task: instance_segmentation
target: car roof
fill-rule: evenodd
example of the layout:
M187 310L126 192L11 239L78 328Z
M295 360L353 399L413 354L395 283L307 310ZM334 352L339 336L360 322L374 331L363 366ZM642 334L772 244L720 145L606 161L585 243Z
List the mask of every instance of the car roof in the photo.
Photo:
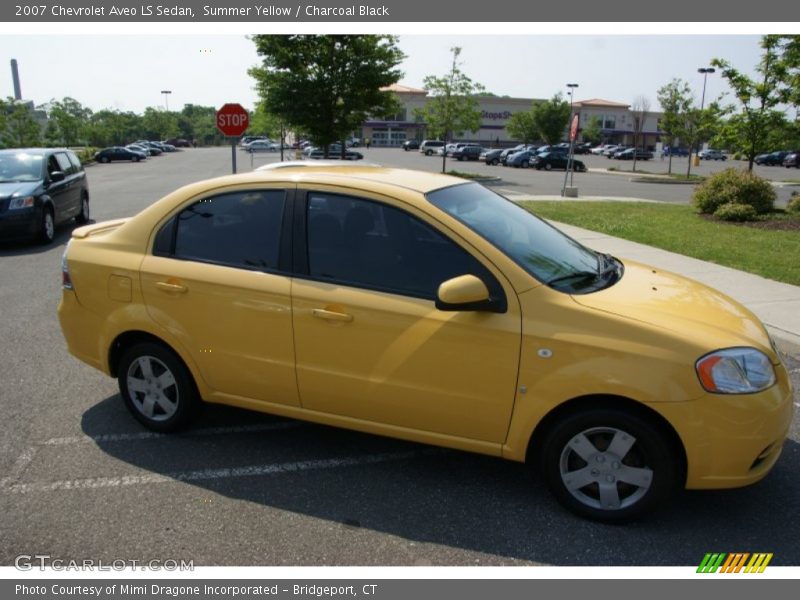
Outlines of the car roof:
M281 167L275 167L234 175L230 175L212 180L220 186L289 180L298 183L311 183L337 185L344 185L358 183L361 189L377 191L387 186L425 193L438 189L469 182L461 178L431 172L385 167L374 165L352 165L344 163L330 164L326 162L318 164L308 164L303 161L296 161L301 164L288 165L283 162Z
M48 153L57 152L65 152L69 150L65 148L12 148L10 149L0 149L0 154L15 154L24 153L38 155L44 155Z

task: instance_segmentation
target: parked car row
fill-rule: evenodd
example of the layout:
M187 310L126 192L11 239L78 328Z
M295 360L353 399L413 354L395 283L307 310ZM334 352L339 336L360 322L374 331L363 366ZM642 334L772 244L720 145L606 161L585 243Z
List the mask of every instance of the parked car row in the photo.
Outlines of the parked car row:
M95 153L94 157L97 162L102 163L107 163L115 161L127 161L138 162L146 159L151 156L158 156L164 153L169 153L179 151L176 146L169 143L144 140L138 140L135 142L131 143L126 146L113 146L102 149Z
M555 146L545 145L538 146L521 144L512 148L487 150L479 157L488 165L501 165L517 168L534 168L538 170L568 169L569 163L569 145L560 144ZM583 162L573 158L574 171L584 172L588 169Z
M754 158L754 162L759 165L772 166L784 166L788 168L794 167L798 169L798 155L800 151L794 150L796 151L776 151L758 155Z

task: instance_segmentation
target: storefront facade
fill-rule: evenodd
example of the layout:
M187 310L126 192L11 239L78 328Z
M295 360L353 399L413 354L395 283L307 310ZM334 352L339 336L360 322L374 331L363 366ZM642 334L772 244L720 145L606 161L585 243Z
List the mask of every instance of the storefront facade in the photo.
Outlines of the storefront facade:
M418 114L424 107L427 100L427 91L396 84L386 88L395 94L403 108L399 113L386 120L372 119L364 123L360 131L355 132L355 136L377 147L399 147L407 140L421 140L427 138L425 122ZM477 96L482 115L480 129L475 132L466 132L456 138L460 141L477 142L487 147L513 145L519 141L509 136L505 126L512 114L529 110L533 103L541 100L492 96ZM574 109L579 115L581 128L593 118L600 118L603 142L633 144L635 117L629 105L600 99L593 99L574 103ZM646 117L641 136L644 142L638 145L653 149L660 138L659 124L662 113L651 113Z

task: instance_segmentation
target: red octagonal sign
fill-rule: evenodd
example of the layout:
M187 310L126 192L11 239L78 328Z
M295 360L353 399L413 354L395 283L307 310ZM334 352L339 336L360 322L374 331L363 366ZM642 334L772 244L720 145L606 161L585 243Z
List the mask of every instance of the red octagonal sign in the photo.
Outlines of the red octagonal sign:
M216 121L217 129L226 136L231 137L236 137L240 136L245 132L249 125L249 114L239 103L227 103L220 108L216 114Z

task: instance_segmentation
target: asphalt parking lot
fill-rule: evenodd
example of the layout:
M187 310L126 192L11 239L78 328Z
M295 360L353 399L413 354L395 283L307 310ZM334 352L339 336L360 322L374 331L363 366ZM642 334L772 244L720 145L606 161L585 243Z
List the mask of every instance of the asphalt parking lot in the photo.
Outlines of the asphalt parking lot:
M780 463L764 481L750 488L718 492L685 492L652 518L626 526L605 526L581 520L559 508L540 482L519 464L210 405L193 428L179 435L164 436L145 431L130 417L117 393L116 382L68 355L55 314L60 297L60 260L71 229L65 227L52 246L0 244L0 401L4 410L0 440L0 564L11 565L17 555L48 554L55 559L192 560L198 565L697 565L706 552L774 552L773 565L800 565L800 526L796 517L800 495L800 431L796 417ZM93 219L101 220L132 215L182 184L230 172L230 148L188 150L138 163L89 166ZM432 165L435 160L397 150L369 149L366 158L387 164ZM539 177L557 193L564 174L513 170L520 187L534 188ZM788 358L795 386L795 405L800 401L800 360ZM577 177L623 185L625 177L589 173ZM239 152L239 169L250 169L250 158ZM276 159L274 155L258 155L254 166ZM463 170L499 169L472 164ZM684 186L646 186L649 190Z

